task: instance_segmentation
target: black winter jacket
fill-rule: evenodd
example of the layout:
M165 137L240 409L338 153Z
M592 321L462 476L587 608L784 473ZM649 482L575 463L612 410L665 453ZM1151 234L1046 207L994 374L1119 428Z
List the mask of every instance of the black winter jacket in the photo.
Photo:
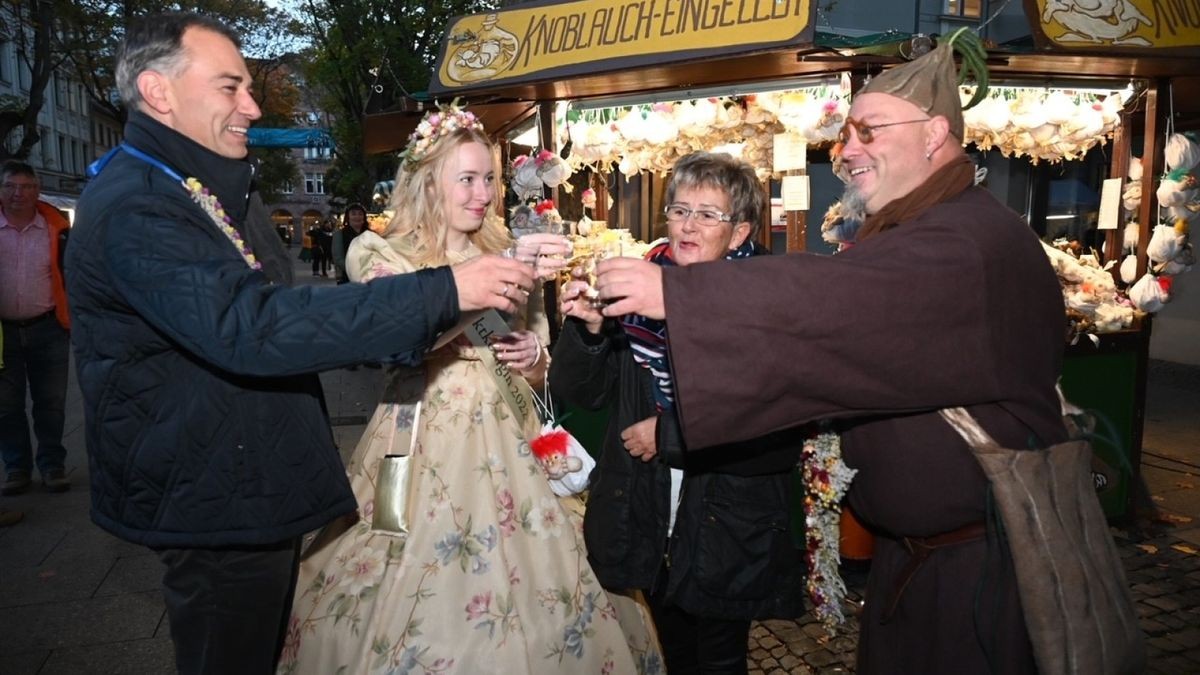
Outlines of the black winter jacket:
M356 507L334 444L316 371L382 358L414 365L439 334L458 320L456 289L448 267L339 287L291 287L286 255L253 188L253 166L246 161L223 158L139 112L132 114L125 130L126 143L162 161L182 175L196 177L217 196L238 231L264 262L264 271L253 271L230 241L168 173L125 152L118 152L82 195L66 261L75 355L84 404L94 522L121 538L155 547L211 547L276 543L314 529Z
M677 422L671 412L658 416L656 457L648 463L629 455L619 436L623 429L656 414L650 373L634 361L622 328L614 321L606 321L601 335L592 336L580 321L568 317L554 349L548 381L553 392L575 406L595 411L609 405L610 419L600 457L590 476L584 529L589 561L601 584L613 590L640 589L649 592L665 582L667 600L692 614L732 619L789 618L803 614L804 574L803 550L794 545L789 515L793 472L804 440L797 431L784 432L742 443L684 454ZM668 542L670 476L667 458L682 458L685 472L675 524Z

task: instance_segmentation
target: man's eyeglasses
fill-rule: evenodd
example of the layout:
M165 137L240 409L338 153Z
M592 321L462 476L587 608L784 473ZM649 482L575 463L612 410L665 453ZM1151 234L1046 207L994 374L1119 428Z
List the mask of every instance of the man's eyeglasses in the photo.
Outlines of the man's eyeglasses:
M865 144L869 144L873 142L876 130L899 125L904 125L928 121L932 118L927 118L872 125L866 125L861 122L850 117L847 117L846 122L839 131L837 139L839 143L845 144L849 142L850 138L849 130L852 126L855 131L860 143Z
M703 209L692 209L679 204L670 204L663 209L668 221L675 223L684 222L690 217L698 224L704 226L714 226L724 222L732 222L732 216L718 211Z
M0 186L4 191L13 192L27 192L36 190L38 186L36 183L13 183L5 182Z

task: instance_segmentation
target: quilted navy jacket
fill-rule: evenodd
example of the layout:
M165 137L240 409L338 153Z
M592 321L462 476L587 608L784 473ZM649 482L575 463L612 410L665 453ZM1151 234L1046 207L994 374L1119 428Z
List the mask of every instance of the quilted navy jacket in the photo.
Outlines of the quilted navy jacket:
M413 364L458 317L456 290L448 268L335 287L291 287L286 255L253 188L253 165L219 156L142 114L133 113L125 131L126 143L186 176L195 176L217 196L240 233L264 262L264 272L251 269L231 242L168 173L126 152L118 152L82 195L65 263L78 377L83 396L92 491L92 518L98 525L124 539L154 547L210 547L275 543L311 530L356 507L333 441L317 372L377 358Z

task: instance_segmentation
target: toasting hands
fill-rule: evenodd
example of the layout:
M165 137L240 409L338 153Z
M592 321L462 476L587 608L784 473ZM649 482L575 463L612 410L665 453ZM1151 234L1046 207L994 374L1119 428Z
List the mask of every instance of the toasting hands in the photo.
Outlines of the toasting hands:
M530 292L535 286L533 271L529 266L519 261L492 255L485 255L451 266L457 290L460 310L464 312L492 308L511 313L515 312L519 306L525 303Z
M604 316L613 317L629 314L638 314L654 319L665 320L665 305L663 295L662 267L651 262L630 258L614 258L598 262L596 287L601 301L610 302L601 310Z

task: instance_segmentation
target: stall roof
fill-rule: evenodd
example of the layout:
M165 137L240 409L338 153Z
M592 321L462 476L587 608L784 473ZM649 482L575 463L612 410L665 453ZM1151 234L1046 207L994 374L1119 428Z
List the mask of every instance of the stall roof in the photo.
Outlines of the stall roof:
M736 86L739 91L753 90L756 85L812 78L844 71L871 75L906 60L899 55L913 36L896 31L854 38L816 31L810 43L746 52L703 56L680 62L651 63L562 77L535 77L497 82L480 81L446 94L442 98L459 97L483 118L485 126L494 133L506 130L530 114L537 102L564 100L579 101L633 95L655 96L674 91L686 98L688 90ZM1130 79L1170 80L1175 124L1179 129L1200 128L1200 77L1195 70L1197 49L1125 49L1106 52L1036 47L1033 37L989 49L988 64L993 81L1023 81L1030 85L1101 82L1106 86ZM429 101L408 100L401 108L364 117L366 153L378 153L402 149Z
M460 93L465 99L473 101L522 101L576 99L769 81L820 75L837 71L877 72L888 66L905 62L901 57L870 53L845 54L832 48L815 47L810 49L768 52L664 66L654 66L581 76L566 80L553 80L475 88ZM1027 79L1032 82L1067 79L1078 80L1117 80L1133 78L1195 78L1195 60L1185 58L1138 55L1125 56L1011 51L989 50L988 66L993 79Z
M408 100L407 104L390 111L365 115L363 119L364 151L368 154L378 154L400 150L404 148L427 108L427 101ZM479 102L470 104L470 110L479 116L485 127L490 133L502 133L535 112L536 101L508 101L504 102Z

